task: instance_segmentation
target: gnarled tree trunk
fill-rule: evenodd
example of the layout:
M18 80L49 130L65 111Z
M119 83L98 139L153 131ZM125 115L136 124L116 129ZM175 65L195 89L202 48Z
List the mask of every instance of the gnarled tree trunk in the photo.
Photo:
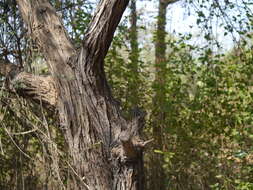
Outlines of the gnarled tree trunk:
M40 96L45 103L55 107L59 111L60 122L69 150L72 159L71 166L73 173L74 189L105 190L138 190L143 189L143 159L142 161L143 148L146 143L139 138L139 132L143 124L143 114L136 114L136 117L131 121L127 121L121 116L118 105L114 101L107 83L103 66L105 57L113 37L114 32L128 3L128 0L101 0L94 16L85 35L82 48L78 51L73 46L61 21L56 14L55 10L47 0L17 0L18 6L29 32L29 35L36 41L42 52L49 66L52 76L46 78L40 77L39 79L43 84L50 83L50 87L42 92L35 76L22 72L18 73L14 79L26 84L30 87L30 91L21 90L24 96L32 94L35 99Z

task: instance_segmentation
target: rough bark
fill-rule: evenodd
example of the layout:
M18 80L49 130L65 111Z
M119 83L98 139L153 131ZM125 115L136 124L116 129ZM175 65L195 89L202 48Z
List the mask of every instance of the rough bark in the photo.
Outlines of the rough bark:
M57 102L58 94L55 87L55 83L51 76L38 76L25 72L21 72L12 80L12 84L16 85L14 90L24 97L28 97L33 99L37 101L38 102L42 101L42 102L45 106L49 106L53 108L54 108Z
M51 76L38 76L22 71L19 67L12 63L6 60L0 59L0 76L4 76L4 85L9 92L13 93L17 93L22 96L26 98L31 98L36 101L38 102L42 102L45 106L53 108L56 106L57 98L58 97L55 86L55 83Z
M95 14L85 36L81 50L77 52L71 43L64 28L53 7L49 4L47 0L17 0L21 14L29 30L31 37L36 40L49 66L55 86L58 97L56 107L59 112L61 126L68 146L72 161L74 189L105 190L119 190L123 189L132 190L143 189L143 169L142 150L146 143L139 138L139 131L142 127L143 115L138 115L131 121L126 121L121 115L118 107L112 97L105 77L103 65L105 57L113 37L114 32L128 3L128 0L104 0L100 1Z

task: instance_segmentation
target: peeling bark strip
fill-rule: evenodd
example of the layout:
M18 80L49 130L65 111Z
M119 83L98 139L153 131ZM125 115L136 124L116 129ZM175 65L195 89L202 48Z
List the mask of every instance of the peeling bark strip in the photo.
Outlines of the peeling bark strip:
M17 0L18 5L23 18L30 32L31 37L36 40L48 64L51 71L57 93L59 97L56 106L59 112L60 120L64 135L69 148L69 152L72 158L73 178L74 185L71 189L108 190L143 190L143 163L142 156L143 148L146 143L141 140L139 136L139 132L142 126L143 115L137 115L133 121L127 121L121 116L120 111L111 94L105 77L103 65L105 57L112 40L115 30L128 3L128 0L101 0L86 34L81 51L77 53L70 41L64 28L54 9L47 0Z

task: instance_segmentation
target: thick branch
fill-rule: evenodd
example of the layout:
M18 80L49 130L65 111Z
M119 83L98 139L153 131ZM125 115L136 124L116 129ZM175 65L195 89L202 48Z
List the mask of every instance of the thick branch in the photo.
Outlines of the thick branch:
M101 60L106 56L107 52L112 40L115 31L121 18L123 13L126 8L129 1L130 0L101 0L97 8L96 12L88 29L84 43L84 47L88 49L89 53L98 58ZM96 59L94 63L97 63Z
M0 58L0 76L2 76L6 78L5 83L9 83L4 85L9 90L17 92L17 93L25 98L32 98L32 99L41 101L52 106L56 106L57 97L57 93L56 91L54 82L51 76L36 76L32 74L24 72L21 72L21 71L18 66L15 65L6 60Z
M20 72L15 78L12 82L14 90L22 96L26 98L31 98L37 101L42 101L42 103L55 107L55 106L57 102L58 94L56 90L54 81L51 76L36 76L29 73L24 72Z
M33 39L35 40L41 49L50 67L53 74L62 74L61 72L67 67L67 63L70 58L75 52L74 46L71 43L63 25L60 19L57 15L55 10L47 0L17 0L17 2L19 9L26 24L27 24L28 30Z

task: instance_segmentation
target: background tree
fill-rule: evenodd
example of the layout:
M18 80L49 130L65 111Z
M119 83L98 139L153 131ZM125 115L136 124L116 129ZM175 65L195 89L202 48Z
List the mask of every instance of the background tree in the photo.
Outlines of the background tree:
M155 32L154 38L155 46L155 79L153 84L154 94L155 94L152 102L153 106L152 115L152 135L154 139L154 149L161 150L163 151L167 143L164 140L164 129L166 128L165 119L167 117L166 110L167 106L166 101L166 75L168 74L167 69L167 62L166 51L167 42L166 41L166 20L167 8L169 4L172 4L177 1L166 0L168 1L160 0L159 3L157 21L157 28ZM166 178L163 167L164 163L164 159L162 154L153 153L153 157L151 161L151 167L152 167L151 171L150 185L150 189L156 189L154 188L162 189L166 189Z

